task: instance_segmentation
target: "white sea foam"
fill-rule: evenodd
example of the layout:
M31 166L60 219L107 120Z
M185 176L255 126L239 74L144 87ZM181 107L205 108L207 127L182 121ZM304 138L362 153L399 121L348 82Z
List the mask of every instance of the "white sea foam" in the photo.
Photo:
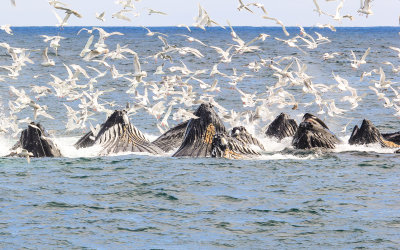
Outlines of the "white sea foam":
M9 154L11 152L10 149L14 146L17 141L16 139L12 139L8 137L6 137L2 135L0 135L0 156L4 156Z
M56 143L60 150L62 155L65 157L71 158L88 157L97 157L99 152L101 149L99 146L95 145L92 147L76 149L74 145L79 139L79 137L58 137L54 138L54 140L55 144Z
M258 160L277 160L284 159L307 160L318 158L318 153L303 156L301 157L295 155L282 152L285 148L292 148L291 143L292 137L285 138L280 141L274 138L273 138L263 136L258 138L265 148L267 153L253 159ZM100 145L95 145L92 147L76 149L74 145L79 139L79 137L57 137L53 139L59 148L63 156L68 158L91 157L97 157L101 149ZM339 138L344 142L337 145L333 152L337 153L353 151L366 152L372 152L386 154L394 153L396 149L390 148L382 148L379 144L361 145L350 145L347 143L350 136L344 136ZM10 149L17 141L17 139L13 139L5 136L0 136L0 156L4 156L10 153ZM175 149L160 155L154 155L149 153L137 152L125 152L109 155L111 156L128 155L132 154L139 155L143 155L161 157L170 157L178 149ZM146 133L145 135L151 142L159 136Z
M399 148L383 148L380 144L376 143L377 144L359 145L352 145L348 144L348 139L349 141L350 136L345 136L343 137L339 137L342 141L343 143L337 145L335 149L333 151L338 153L341 152L355 151L366 152L372 152L385 154L385 153L389 154L393 153Z

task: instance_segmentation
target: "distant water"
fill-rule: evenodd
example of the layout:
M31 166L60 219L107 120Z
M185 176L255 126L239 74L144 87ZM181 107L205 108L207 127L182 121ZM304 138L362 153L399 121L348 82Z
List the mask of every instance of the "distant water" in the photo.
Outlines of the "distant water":
M367 86L373 86L372 79L379 80L378 74L359 82L361 72L381 67L385 70L387 79L398 82L399 78L384 61L399 65L399 56L387 46L400 47L399 28L386 27L366 28L338 28L336 32L307 27L307 32L315 36L314 31L329 37L333 42L308 51L307 55L281 44L274 37L286 38L280 28L235 27L235 31L244 41L249 41L261 33L272 35L264 41L257 41L254 45L260 46L259 55L265 59L279 56L295 56L308 66L307 71L314 83L335 84L332 72L348 80L350 85L357 89L359 95L366 94L356 109L350 111L350 104L340 100L345 94L335 87L323 96L333 99L338 107L349 111L340 116L331 117L326 114L319 115L344 142L331 152L292 150L289 139L279 142L263 137L263 128L272 121L269 117L248 129L262 140L267 150L262 156L249 160L203 159L171 158L171 153L159 156L143 154L128 154L96 158L96 149L75 150L72 146L81 135L90 129L65 132L66 114L64 103L76 109L79 101L70 101L50 95L37 100L39 104L48 106L48 113L54 116L55 120L39 117L39 121L51 132L65 157L53 159L33 159L29 165L25 159L0 157L0 247L4 249L36 248L139 249L211 249L220 248L253 249L311 248L318 249L377 248L400 248L400 236L400 159L393 149L383 149L378 146L351 146L346 143L354 125L360 124L363 118L369 119L383 132L399 131L400 127L394 109L386 107ZM52 80L50 73L64 80L68 75L63 64L92 65L104 71L106 67L82 61L79 54L90 35L85 31L77 34L81 27L67 27L62 30L52 27L15 28L13 37L2 33L0 40L16 47L41 50L48 46L39 35L61 35L67 39L61 40L57 56L49 48L49 56L56 61L56 67L41 67L41 51L32 51L30 57L35 63L24 66L18 79L0 82L0 119L9 118L8 101L16 98L9 95L9 85L23 90L31 96L29 85L45 85ZM187 55L174 55L174 65L179 65L181 60L192 70L211 68L219 59L214 50L185 40L180 34L186 34L198 38L207 44L227 49L232 42L229 29L212 28L205 32L196 28L190 33L184 28L165 27L151 29L166 34L169 45L196 47L205 55L200 59ZM164 61L146 58L161 50L162 42L155 36L149 38L143 28L113 27L104 29L109 32L118 31L126 35L107 38L106 43L112 51L118 45L127 45L139 54L143 70L148 72L147 81L159 82L161 78L152 74ZM271 70L264 68L255 73L243 66L260 57L253 53L234 57L231 64L220 64L219 70L230 75L235 67L239 76L244 72L255 76L238 83L237 87L248 93L265 93L266 86L273 86L277 79ZM125 93L130 83L122 78L113 79L109 71L107 76L98 80L93 87L100 90L112 88L116 90L101 97L101 102L114 101L117 109L124 107L126 102L133 102L132 96ZM231 89L227 79L219 78L221 91L215 98L224 107L237 111L254 110L243 106L239 95ZM131 117L131 121L152 140L160 135L153 117L141 111ZM303 113L308 112L316 114L319 110L315 104L306 107L301 103L298 110L276 105L270 107L271 117L286 111L299 122ZM350 68L351 49L359 59L369 46L371 51L366 64L356 71ZM128 55L128 60L109 61L122 73L133 72L133 59ZM4 133L0 140L0 155L6 155L16 139ZM314 98L302 94L300 87L286 87L302 103L313 102ZM12 61L5 49L0 48L0 65L11 65ZM326 61L321 58L324 52L343 52L346 54ZM104 113L94 116L93 124L103 122L106 118ZM26 109L19 118L32 117L32 110ZM198 77L208 83L213 81L207 74ZM298 34L298 28L288 28L292 36ZM165 61L164 70L170 76L168 68L173 65ZM85 84L88 80L81 76L78 84ZM394 93L387 90L386 95L392 99ZM8 74L8 70L0 69L0 75ZM341 132L343 126L348 123L347 132ZM143 86L138 86L138 91L143 94ZM170 126L179 123L170 119ZM298 70L295 62L291 70ZM87 69L91 77L96 73ZM290 62L281 63L282 69Z

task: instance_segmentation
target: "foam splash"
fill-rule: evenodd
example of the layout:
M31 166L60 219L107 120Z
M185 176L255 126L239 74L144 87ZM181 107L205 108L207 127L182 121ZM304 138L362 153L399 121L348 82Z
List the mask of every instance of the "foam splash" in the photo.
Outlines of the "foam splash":
M98 157L98 153L100 152L101 148L100 146L95 145L91 147L85 148L75 149L74 145L79 139L79 137L57 137L52 139L54 140L54 141L60 150L62 155L65 157L71 158L88 157Z
M280 141L274 138L267 137L263 135L257 139L263 144L267 152L252 159L253 160L311 160L319 157L318 153L301 156L284 152L285 149L292 148L291 143L292 137L285 138ZM99 152L101 151L101 147L97 145L87 148L76 149L74 145L79 139L79 137L56 137L52 138L59 148L63 156L69 158L92 157L98 157ZM351 136L344 136L339 138L344 142L342 144L338 144L336 148L330 152L340 153L352 151L367 152L386 154L391 154L398 149L390 148L382 148L379 144L361 145L349 145L348 140ZM13 139L0 134L0 156L5 156L9 154L13 145L17 142L17 139ZM156 157L171 157L176 150L175 149L160 155L153 155L148 153L138 152L123 152L110 155L111 156L129 155L133 154L138 155L142 155ZM150 134L146 133L145 136L151 141L155 140L159 135Z
M338 138L344 142L345 143L339 144L338 144L336 148L332 151L337 153L344 152L354 151L365 152L370 152L386 154L391 154L395 152L398 148L383 148L380 144L376 143L377 144L359 145L352 145L348 144L348 139L349 141L350 136L344 136Z
M12 139L8 137L6 137L2 135L0 135L0 156L5 156L12 152L11 151L10 149L14 146L17 141L16 139Z

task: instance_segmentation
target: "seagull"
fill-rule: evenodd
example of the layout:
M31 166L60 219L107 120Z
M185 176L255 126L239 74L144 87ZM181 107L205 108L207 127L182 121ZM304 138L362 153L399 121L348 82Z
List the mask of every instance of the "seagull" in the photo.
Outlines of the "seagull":
M126 1L120 0L118 0L114 3L118 4L123 5L121 6L125 9L128 8L135 9L135 7L133 3L132 4L132 0L124 0ZM135 0L137 1L139 0Z
M124 15L122 14L125 13L130 12L133 10L128 10L124 9L122 10L121 10L113 14L112 13L112 18L117 18L122 20L129 21L130 23L131 19Z
M134 72L133 76L135 77L137 82L142 82L142 78L147 76L147 72L141 70L141 67L137 53L135 53L134 56Z
M355 55L353 51L351 51L351 52L353 59L351 61L351 67L354 69L358 69L361 64L366 64L366 60L365 60L370 51L370 48L368 48L360 60L357 60Z
M316 32L313 32L318 36L316 40L320 42L324 42L329 43L332 41L327 37L322 36L320 33Z
M16 154L18 154L18 156L22 157L26 157L28 164L30 163L30 157L33 157L34 156L33 153L32 153L25 149L20 148L20 152Z
M391 103L389 99L389 98L386 97L385 94L380 92L375 88L371 86L368 87L375 92L378 98L378 100L379 100L383 99L385 102L384 107L392 107L393 105L392 101Z
M36 99L40 99L39 98L48 94L52 93L51 89L45 86L30 85L31 87L31 92L38 94L38 95L35 96Z
M185 27L190 33L191 31L191 30L189 26L184 24L178 24L177 27Z
M206 26L209 27L213 25L214 24L219 26L224 29L226 28L222 26L210 18L208 14L200 4L198 4L199 9L199 13L197 17L195 17L195 22L193 25L204 30Z
M261 9L265 15L268 15L268 13L265 9L265 6L263 4L259 3L250 3L245 6L254 6Z
M180 120L185 121L191 119L198 119L199 117L195 115L191 112L188 111L182 108L179 108L173 115L173 120Z
M395 47L391 46L389 46L389 48L397 52L398 52L398 57L400 57L400 48Z
M271 17L267 16L262 16L262 18L272 20L276 22L276 24L281 25L282 27L282 29L286 36L287 36L291 35L287 32L286 28L282 22L283 21L281 21L276 18Z
M321 17L322 14L326 15L326 13L321 10L316 0L313 0L314 3L316 7L317 8L313 10L316 11Z
M202 45L207 47L207 45L198 39L195 38L187 35L182 34L178 36L182 36L187 38L187 41L192 42L196 42Z
M333 25L329 24L321 24L317 23L316 26L319 28L328 28L332 31L336 32L336 29Z
M343 17L344 18L350 18L348 19L353 20L353 17L349 15L347 15L341 16L340 13L339 13L341 9L342 9L344 4L344 0L341 0L338 6L337 6L335 15L332 15L328 14L328 16L331 16L334 20L339 21L341 21Z
M152 74L157 75L165 74L165 72L163 70L164 62L163 64L157 67L155 72Z
M157 14L166 15L168 14L160 11L159 11L148 8L148 15Z
M381 66L379 70L380 77L379 81L373 80L370 81L375 83L375 87L378 88L386 88L390 86L393 82L389 81L391 80L386 80L386 76L384 71L383 70Z
M5 24L7 25L2 25L1 24L0 29L5 31L7 33L11 35L13 35L13 31L11 29L9 24Z
M103 12L99 14L100 13L97 13L95 14L97 19L103 22L105 21L104 14L105 16L105 12L103 10Z
M378 69L374 69L368 72L363 72L360 77L360 82L362 82L365 76L372 76L372 73L379 74L379 70Z
M387 62L383 62L382 64L389 65L392 67L392 72L396 74L400 72L400 66L399 66L396 68L391 62L385 61Z
M61 39L65 39L65 37L57 36L52 36L42 35L40 36L44 38L44 40L42 41L46 42L50 41L50 46L55 52L57 56L58 47L59 49L60 45L59 43Z
M58 4L65 6L67 6L67 4L61 2L56 0L48 0L48 3L52 6L54 7Z
M332 53L324 53L323 56L323 60L326 60L336 58L334 57L342 54L339 52L334 52Z
M227 63L231 62L232 57L233 56L229 57L230 53L229 54L230 50L234 47L232 46L231 46L226 50L224 50L218 47L214 46L211 46L209 47L215 49L218 54L220 54L221 60L221 62Z
M242 11L240 10L244 9L252 13L254 13L252 10L247 7L247 5L246 5L241 1L243 0L239 0L239 6L237 8L238 11Z
M72 14L79 18L83 18L81 17L83 16L74 10L64 7L57 5L55 5L54 8L62 10L64 10L66 14L64 18L65 19L61 19L61 18L53 9L53 12L55 15L59 23L58 22L58 26L63 27L66 25L68 20Z
M42 59L43 57L43 62L40 64L43 66L54 66L55 64L54 60L50 59L48 56L48 48L46 47L44 51L43 49Z
M360 0L360 9L356 12L362 13L360 14L365 14L367 18L369 14L370 15L373 15L373 12L372 12L370 4L371 4L372 0L364 0L364 2L363 4L363 0Z
M91 45L93 41L94 37L94 35L91 35L87 41L85 45L85 46L80 53L80 56L83 57L88 53L91 52L91 48L90 50L89 48Z
M153 36L157 34L164 36L168 36L167 37L169 36L163 33L157 32L152 32L151 30L144 26L140 26L143 28L147 30L149 32L145 35L149 36Z

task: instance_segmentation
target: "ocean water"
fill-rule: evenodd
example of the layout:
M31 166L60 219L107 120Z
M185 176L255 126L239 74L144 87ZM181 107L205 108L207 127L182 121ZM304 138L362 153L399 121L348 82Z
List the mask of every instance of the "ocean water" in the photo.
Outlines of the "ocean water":
M34 159L28 164L27 159L0 157L0 247L6 249L24 248L149 249L225 248L244 249L308 248L321 249L376 248L400 248L400 185L399 158L394 149L383 149L376 145L366 146L351 146L346 143L354 125L360 125L363 118L369 119L383 132L392 132L400 130L398 119L394 107L386 107L369 88L380 76L375 74L360 81L360 73L382 67L388 80L398 82L399 77L383 62L389 61L398 66L400 57L389 46L400 47L399 28L385 27L363 28L339 28L334 32L313 27L305 30L315 37L315 31L329 37L332 41L313 50L302 47L307 54L278 42L274 37L286 39L280 28L246 27L234 27L237 34L247 42L262 32L271 35L266 40L253 43L261 48L257 53L247 53L233 57L231 63L220 63L219 70L231 76L235 67L238 75L245 73L254 75L238 83L236 87L248 93L258 93L260 99L267 98L267 87L274 86L277 80L271 69L263 67L256 73L244 66L250 62L260 58L279 60L278 56L294 56L307 65L307 74L311 76L314 83L337 85L331 73L346 78L363 98L354 110L348 102L340 100L347 94L336 87L323 94L324 100L333 99L338 107L347 111L342 114L331 117L327 112L318 115L343 142L333 151L312 151L294 150L290 145L290 138L280 142L264 137L265 128L279 112L286 112L299 122L305 112L317 114L320 110L312 95L303 93L301 86L286 86L285 90L294 95L299 104L298 110L292 110L292 105L276 104L268 106L269 113L254 124L247 124L244 115L238 124L244 124L267 147L262 156L246 160L171 158L172 152L157 156L137 153L98 157L96 148L76 150L73 145L90 127L66 132L66 104L77 110L80 100L67 101L52 94L36 100L40 105L46 105L54 120L39 116L38 121L49 131L65 157ZM29 85L47 86L52 79L50 74L66 79L68 74L64 65L94 66L104 71L108 68L97 63L84 61L78 56L90 35L86 31L76 34L82 27L15 27L13 36L1 34L0 41L15 47L31 49L30 58L36 63L23 66L19 77L0 82L0 109L1 125L11 117L8 102L16 99L9 91L10 86L23 90L33 98ZM203 53L203 59L188 55L173 54L173 63L149 57L161 50L162 42L155 36L146 36L145 29L132 27L107 27L106 32L119 31L125 35L107 37L106 43L111 51L119 44L127 46L138 53L142 67L148 74L146 81L161 82L161 76L153 75L157 66L164 64L164 71L171 76L177 74L168 70L172 65L177 66L184 62L190 70L210 69L219 61L218 54L211 48L187 41L180 34L193 36L210 45L226 49L233 43L229 30L209 28L207 32L194 28L190 34L185 28L166 27L150 29L166 34L169 45L195 47ZM135 103L133 96L126 93L130 86L130 82L122 78L113 79L110 72L93 85L95 90L114 89L98 98L101 103L114 102L110 109L122 109L127 102ZM226 78L218 77L221 92L213 93L215 100L225 108L239 112L254 111L255 107L244 107L239 95ZM161 134L156 125L158 120L141 109L130 117L131 121L152 140ZM49 55L57 64L53 67L41 67L41 50L48 46L40 35L63 35L57 54L50 48ZM7 132L0 135L0 155L5 157L18 138ZM133 72L133 57L128 54L126 60L107 60L122 73ZM355 71L350 66L351 50L360 58L368 48L372 48L365 64ZM6 49L0 48L0 65L12 65L12 60ZM106 119L105 113L95 113L90 121L93 125ZM334 59L323 61L322 55L327 52L343 52ZM18 114L18 118L32 117L32 110L28 108ZM201 90L196 81L188 80L200 99ZM197 77L211 84L214 78L204 74ZM395 99L395 93L389 89L385 93L390 100ZM299 28L289 28L292 37L299 33ZM137 91L142 95L146 86L139 85ZM80 75L79 85L89 81ZM179 123L170 117L170 127ZM0 75L8 74L8 70L0 69ZM95 72L85 68L92 78ZM289 60L281 63L282 68L289 64ZM295 62L290 70L297 71ZM187 110L194 110L198 105L193 105ZM25 128L27 124L21 123L19 128ZM341 131L347 123L347 131ZM398 83L392 83L396 90Z

